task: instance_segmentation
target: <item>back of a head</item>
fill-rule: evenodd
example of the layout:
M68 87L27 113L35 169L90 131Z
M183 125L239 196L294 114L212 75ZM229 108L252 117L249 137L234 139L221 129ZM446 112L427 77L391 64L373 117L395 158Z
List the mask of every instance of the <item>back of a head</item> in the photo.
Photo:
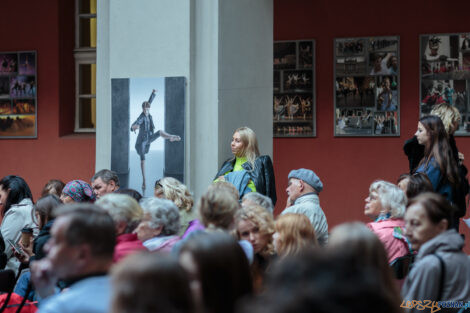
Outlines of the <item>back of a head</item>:
M114 181L116 186L120 186L120 182L117 173L108 169L103 169L99 171L92 177L91 181L94 182L97 178L101 178L102 181L106 184L108 184L110 180Z
M239 200L239 194L238 190L232 183L225 181L216 181L208 187L208 191L210 190L216 192L218 191L216 190L224 190L229 192L233 198L237 201Z
M172 201L164 199L154 198L144 198L140 203L143 210L144 214L149 214L154 227L162 227L161 235L167 236L171 235L175 235L178 231L180 227L180 217L178 208Z
M309 219L305 215L301 214L288 213L279 216L276 220L275 227L278 236L275 240L276 250L279 255L284 256L296 254L307 248L311 248L317 245L317 242L314 229Z
M172 177L165 177L159 180L159 184L163 190L164 198L174 202L179 209L184 210L188 212L191 211L194 202L192 196L187 187L178 180Z
M142 199L142 195L137 191L133 189L127 188L121 188L113 192L116 194L122 194L127 195L133 198L138 202Z
M209 233L196 236L187 241L182 247L180 251L180 255L188 251L191 254L197 266L202 288L204 311L214 313L233 312L238 301L245 296L249 296L252 292L252 285L249 265L246 256L238 242L230 235L223 233Z
M58 197L60 197L63 187L64 189L65 183L59 180L55 179L50 179L45 185L41 193L41 197L43 197L49 194L53 194L57 196Z
M69 223L65 235L65 239L68 245L73 246L82 244L86 244L90 246L92 254L94 257L111 261L113 257L115 242L116 244L115 226L114 222L109 214L99 207L95 205L86 203L78 203L74 204L69 204L58 207L52 212L59 218L67 218Z
M251 204L256 204L261 206L265 208L272 214L274 210L274 206L271 199L268 197L261 194L257 192L252 192L245 194L242 199L242 204L243 206L245 201L248 201L248 206L251 202Z
M193 303L188 278L184 270L179 265L177 260L166 255L145 252L129 256L114 267L112 271L112 284L113 288L112 301L112 313L150 313L159 312L190 313L194 312L193 307Z
M143 210L134 198L124 194L109 193L100 198L95 204L100 207L106 211L113 219L116 224L120 222L124 222L128 225L123 233L131 233L137 226L140 222L143 216Z
M58 197L53 194L49 194L45 196L44 196L37 201L33 208L34 212L38 213L41 219L46 220L51 220L55 218L53 214L53 210L57 207L58 207L63 204L62 203Z
M235 198L232 193L224 188L213 187L211 186L201 197L198 203L198 211L200 215L202 223L207 227L211 226L217 228L228 229L233 225L235 212L239 209L240 206L238 202L238 198Z
M20 203L24 199L29 199L33 200L32 194L30 189L28 185L24 179L18 176L12 175L3 177L0 181L0 187L4 190L9 190L8 195L6 200L4 214L8 211L11 205Z
M431 182L426 174L419 172L417 172L410 176L407 187L406 194L407 198L410 199L422 193L427 192L433 192L433 187Z
M268 277L266 291L259 297L238 312L269 313L286 313L307 312L330 313L373 313L378 312L389 313L400 312L398 303L393 302L384 292L374 271L365 266L361 266L351 263L349 259L337 254L323 250L316 249L283 259L273 267Z
M394 299L398 301L398 293L393 279L393 275L388 263L387 253L384 246L377 236L362 223L358 222L346 223L337 226L333 229L329 238L329 249L350 259L350 263L355 263L358 267L365 266L369 267L377 271L379 279L387 293Z
M429 114L438 116L442 121L446 131L448 134L452 134L455 130L455 124L460 123L461 119L461 115L457 108L453 106L446 103L436 105Z

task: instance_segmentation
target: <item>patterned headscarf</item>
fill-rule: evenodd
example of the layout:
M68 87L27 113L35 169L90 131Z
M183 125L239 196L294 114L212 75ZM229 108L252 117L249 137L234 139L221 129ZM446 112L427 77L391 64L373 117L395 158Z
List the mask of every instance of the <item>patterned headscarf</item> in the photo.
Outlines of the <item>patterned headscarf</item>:
M92 187L87 183L81 180L74 180L69 182L68 182L64 188L63 187L62 193L63 193L69 196L76 202L94 202L95 200L95 196L93 193Z

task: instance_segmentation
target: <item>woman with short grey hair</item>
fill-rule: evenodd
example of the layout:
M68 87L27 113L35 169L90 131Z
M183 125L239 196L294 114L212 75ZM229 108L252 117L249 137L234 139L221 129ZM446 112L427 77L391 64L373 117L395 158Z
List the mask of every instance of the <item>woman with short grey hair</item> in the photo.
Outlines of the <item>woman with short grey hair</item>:
M375 221L366 224L378 237L383 243L388 255L388 262L392 265L397 259L406 255L410 252L409 245L404 235L404 222L403 217L405 212L407 200L403 191L397 186L389 182L378 180L372 183L369 189L369 195L365 200L366 204L364 214Z
M144 246L150 251L155 251L170 252L174 244L181 239L177 235L180 225L179 209L174 203L168 200L155 198L145 198L140 203L144 213L143 219L134 232L137 234L138 238L142 241Z
M99 206L110 214L115 224L116 233L117 237L113 260L116 263L125 257L138 251L145 250L141 242L138 238L134 231L141 221L143 216L143 212L136 200L127 195L114 193L109 193L100 198L95 204Z
M258 205L263 207L267 209L272 215L273 213L274 207L272 201L269 197L263 195L257 192L252 192L244 195L242 199L242 206Z

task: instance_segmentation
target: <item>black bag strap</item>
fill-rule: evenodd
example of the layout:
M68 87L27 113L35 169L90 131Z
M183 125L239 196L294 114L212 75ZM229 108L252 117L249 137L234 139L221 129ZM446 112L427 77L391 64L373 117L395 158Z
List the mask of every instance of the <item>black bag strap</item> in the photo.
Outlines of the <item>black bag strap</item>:
M437 301L442 301L443 291L445 279L445 271L446 273L445 263L440 255L436 254L434 254L438 259L440 263L441 272L439 286L439 291Z

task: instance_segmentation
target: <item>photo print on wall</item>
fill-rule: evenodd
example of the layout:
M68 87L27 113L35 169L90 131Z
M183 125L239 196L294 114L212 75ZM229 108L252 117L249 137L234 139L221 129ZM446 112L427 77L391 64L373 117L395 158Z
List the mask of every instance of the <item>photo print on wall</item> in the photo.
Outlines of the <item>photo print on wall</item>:
M316 134L315 117L315 74L314 70L315 48L315 44L314 40L301 40L297 41L278 41L274 43L273 82L273 137L314 137Z
M0 52L0 139L15 138L37 138L37 88L36 51L20 51L18 52Z
M470 113L469 100L470 78L470 32L468 33L444 34L429 34L420 36L420 76L421 80L420 89L420 115L422 116L430 113L435 106L442 104L447 104L456 107L461 115L461 121L454 134L458 136L470 136Z
M335 76L334 81L335 125L334 132L335 136L399 136L399 112L400 108L399 101L399 36L383 37L340 38L334 39L334 72Z
M112 138L111 169L118 174L122 188L129 188L137 190L145 197L153 197L155 182L164 177L173 177L184 183L184 149L186 82L185 77L166 77L144 78L138 77L134 78L111 78L112 94Z

